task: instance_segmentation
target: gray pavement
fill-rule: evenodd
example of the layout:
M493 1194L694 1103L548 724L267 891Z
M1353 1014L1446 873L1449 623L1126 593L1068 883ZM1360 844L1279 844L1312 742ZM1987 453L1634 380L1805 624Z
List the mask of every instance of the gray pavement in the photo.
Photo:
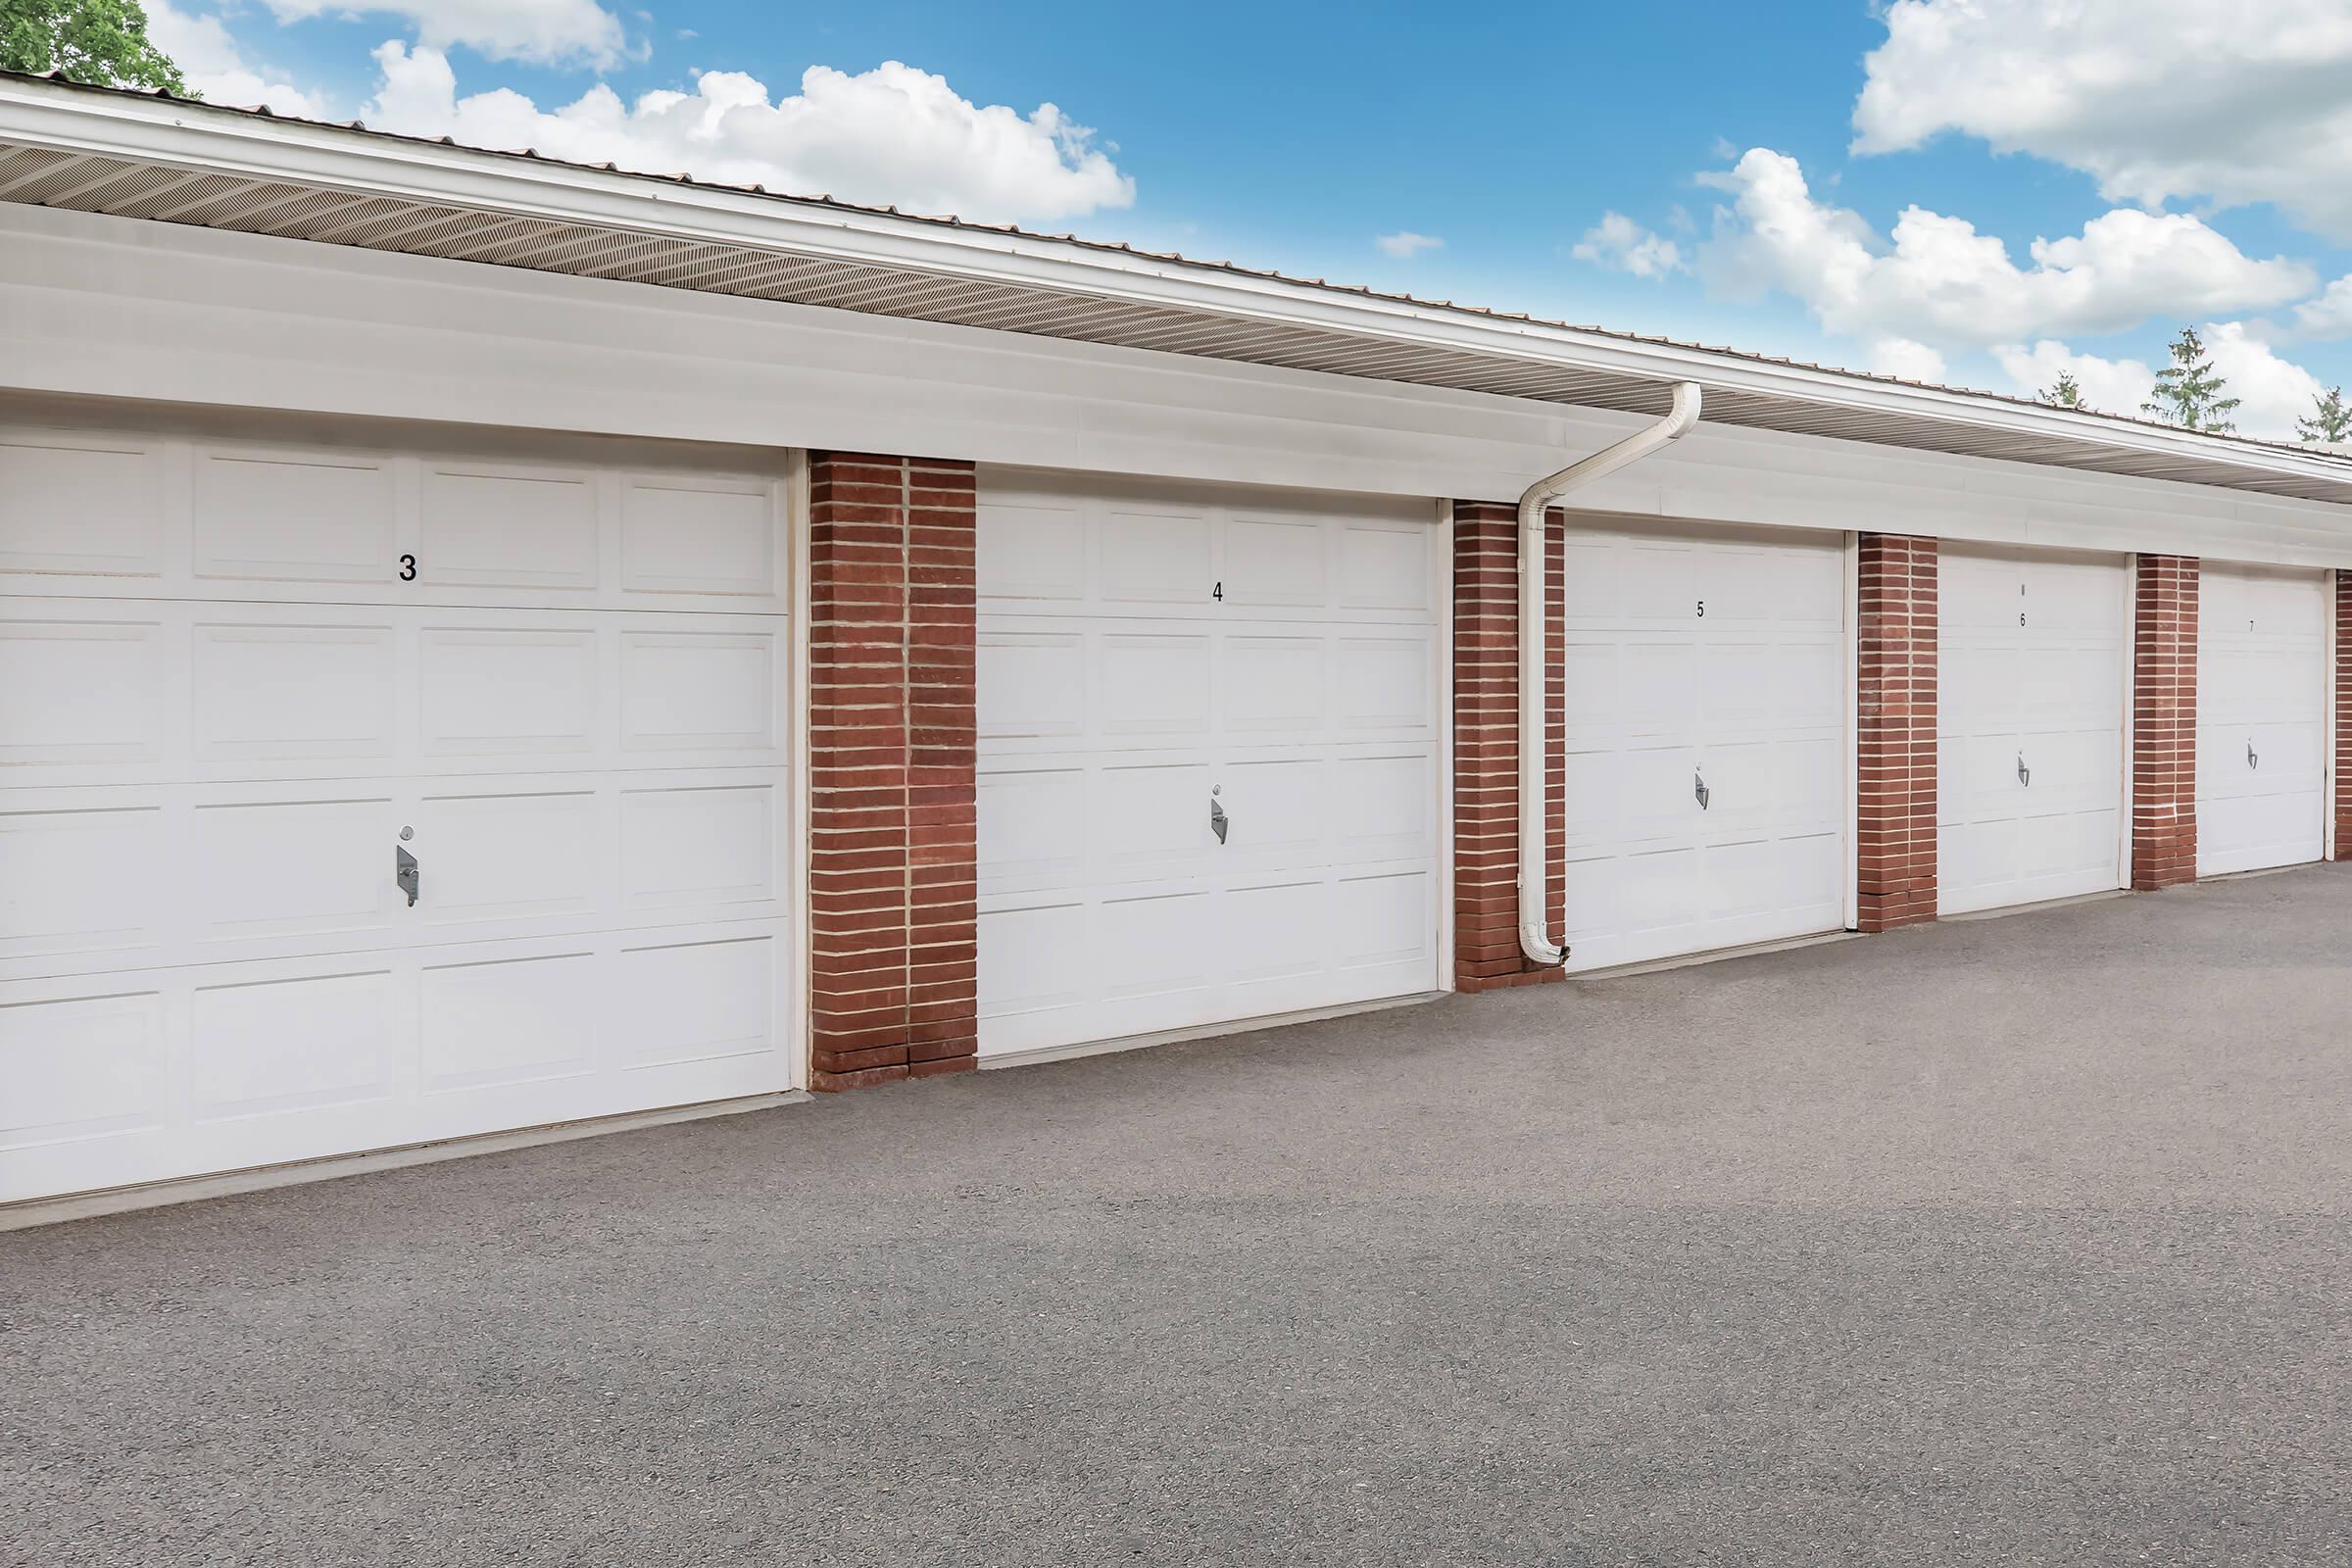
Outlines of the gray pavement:
M33 1564L934 1563L2323 1563L2352 1558L2352 865L2296 872L999 1074L0 1236L0 1561Z

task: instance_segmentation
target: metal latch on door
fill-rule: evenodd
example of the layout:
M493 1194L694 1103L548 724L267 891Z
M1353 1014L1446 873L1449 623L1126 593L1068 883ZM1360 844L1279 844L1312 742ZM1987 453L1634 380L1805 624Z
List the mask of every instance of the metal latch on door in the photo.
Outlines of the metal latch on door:
M2259 769L2259 756L2250 738L2246 744L2247 763L2250 769Z
M2032 780L2032 771L2026 763L2021 750L2017 756L2017 775L2022 786L2030 787Z
M420 867L417 858L404 847L396 845L396 883L406 895L408 905L413 907L417 904L420 888ZM401 839L406 840L413 838L413 827L403 826L400 835Z
M1229 819L1217 798L1221 791L1221 786L1212 786L1209 808L1209 825L1220 845L1226 844L1229 828Z
M1701 771L1694 769L1694 799L1702 810L1709 809L1711 799L1711 791L1705 782Z

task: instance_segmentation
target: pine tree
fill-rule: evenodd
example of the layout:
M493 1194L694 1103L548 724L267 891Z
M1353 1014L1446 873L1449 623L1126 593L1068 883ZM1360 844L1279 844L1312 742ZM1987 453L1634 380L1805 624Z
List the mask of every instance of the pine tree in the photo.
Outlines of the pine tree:
M2053 407L2089 411L2090 407L2083 399L2080 385L2070 371L2061 368L2053 386L2041 390L2037 395L2039 400Z
M2194 326L2184 326L2180 338L2168 347L2172 364L2157 372L2149 401L2142 404L2142 412L2186 429L2221 434L2233 432L2235 425L2227 416L2240 405L2240 399L2223 396L2227 383L2216 373Z
M2352 444L2352 407L2346 406L2341 385L2316 397L2314 416L2297 419L2297 438L2306 443Z

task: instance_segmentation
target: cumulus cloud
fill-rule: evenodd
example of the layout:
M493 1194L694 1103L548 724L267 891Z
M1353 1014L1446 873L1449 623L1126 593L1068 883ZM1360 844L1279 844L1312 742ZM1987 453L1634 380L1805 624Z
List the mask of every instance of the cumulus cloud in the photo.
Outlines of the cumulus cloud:
M1659 277L1685 268L1680 246L1621 214L1606 211L1598 224L1588 230L1571 250L1572 258L1642 277Z
M1085 128L1048 103L1025 115L1004 106L976 106L954 91L945 78L893 61L857 75L818 66L803 74L800 93L771 100L765 84L744 73L704 72L690 92L652 91L628 104L602 82L568 105L547 111L523 94L503 87L459 98L452 67L438 48L388 41L374 52L383 79L364 118L382 128L498 149L533 148L554 158L746 184L991 221L1062 219L1133 203L1134 185Z
M1411 231L1400 231L1396 233L1378 236L1375 243L1387 255L1401 260L1409 260L1423 250L1443 247L1444 239Z
M2311 372L2281 357L2243 321L2224 321L2205 324L2199 331L2216 373L2225 383L2225 395L2239 398L2241 406L2230 415L2237 433L2276 440L2294 440L2296 418L2308 416L2324 386ZM2070 370L2081 384L2086 402L2102 412L2138 416L2154 385L2154 368L2141 362L2072 353L2064 343L2044 340L2028 349L2018 346L1995 347L1993 355L2020 394L2030 396L2054 383L2059 369Z
M178 66L190 87L209 102L236 108L266 106L274 113L309 119L327 119L323 97L270 75L247 60L218 16L179 11L167 0L147 0L146 11L150 40Z
M1999 237L1980 234L1969 221L1913 206L1902 212L1886 242L1856 213L1814 200L1798 162L1769 149L1752 149L1731 170L1699 176L1730 196L1699 258L1712 287L1735 298L1778 289L1802 301L1827 330L1872 342L1898 339L1979 348L2050 336L2115 332L2153 317L2200 317L2284 305L2314 290L2318 278L2308 268L2284 258L2255 260L2194 217L2116 209L2089 221L2079 235L2033 241L2029 266L2018 266Z
M2296 327L2299 335L2322 340L2332 340L2352 336L2352 274L2334 280L2320 297L2298 306L2296 310Z
M2238 397L2243 405L2231 416L2241 434L2292 441L2296 417L2309 416L2323 387L2316 375L2281 357L2242 321L2210 323L2201 333L2217 372L2227 382L2227 395Z
M1947 130L1981 138L1998 151L2031 153L2092 173L2106 199L2153 207L2175 198L2207 197L2226 205L2275 201L2308 226L2352 238L2352 10L2340 0L2264 0L2234 7L2188 0L1898 0L1885 9L1887 41L1866 58L1866 80L1853 112L1855 152L1884 153L1912 149Z
M2062 341L2043 339L2031 345L1996 345L1990 352L2018 395L2034 397L2056 384L2061 373L2071 374L2080 385L2083 402L2094 411L2136 416L2154 385L2154 368L2139 360L2114 360L2074 352Z
M1946 379L1947 368L1944 357L1933 348L1909 339L1889 337L1881 339L1870 346L1869 367L1873 370L1910 380L1940 383Z
M591 0L266 0L270 10L283 24L329 14L344 17L384 15L398 17L416 27L418 44L438 52L462 44L488 58L550 65L582 65L609 71L631 54L620 20Z

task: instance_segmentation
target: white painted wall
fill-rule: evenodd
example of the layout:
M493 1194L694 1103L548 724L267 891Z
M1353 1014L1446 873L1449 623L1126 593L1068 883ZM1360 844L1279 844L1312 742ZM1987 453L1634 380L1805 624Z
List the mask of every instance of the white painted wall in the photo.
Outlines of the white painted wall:
M1638 426L1638 417L1489 396L1262 368L6 204L0 207L0 388L759 444L886 450L1073 470L1262 483L1417 497L1511 498L1531 479ZM1674 448L1580 496L1593 511L2094 549L2158 551L2285 564L2352 565L2352 513L2324 504L1705 424Z

